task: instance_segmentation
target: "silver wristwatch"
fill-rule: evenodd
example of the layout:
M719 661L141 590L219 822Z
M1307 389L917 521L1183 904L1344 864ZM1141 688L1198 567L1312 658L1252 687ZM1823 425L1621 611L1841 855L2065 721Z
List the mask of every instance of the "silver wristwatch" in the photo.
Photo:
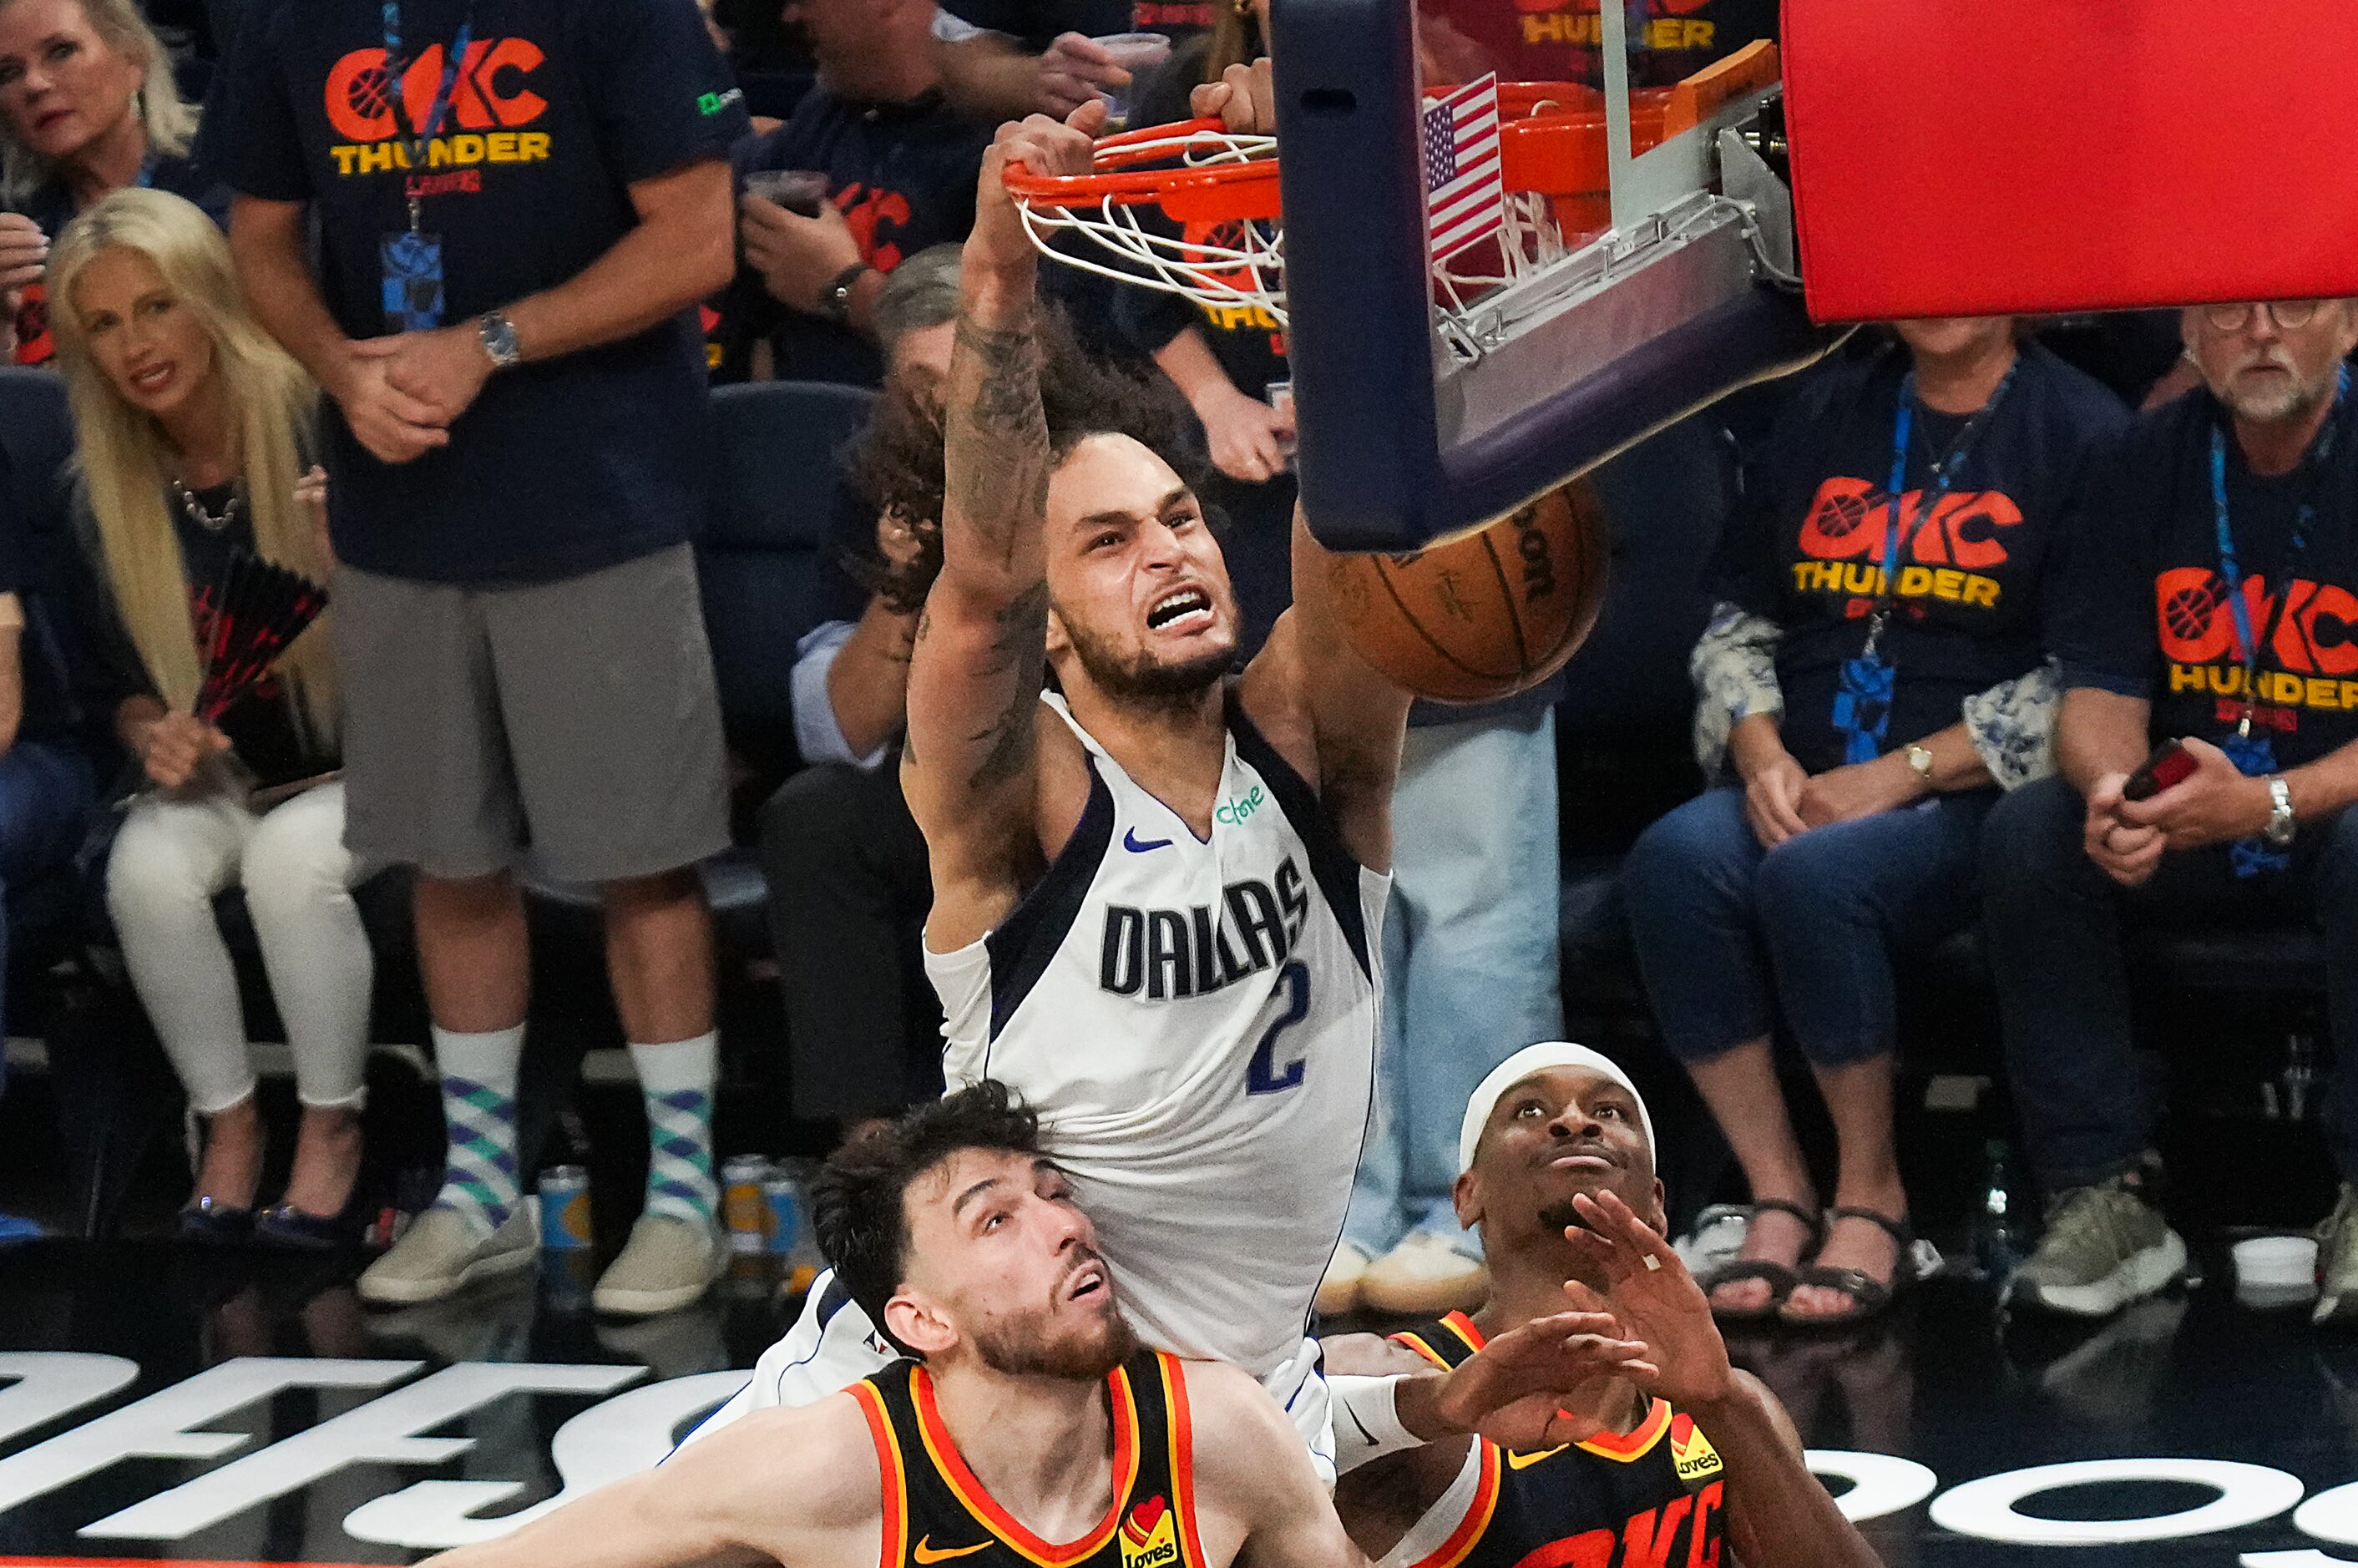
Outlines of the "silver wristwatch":
M1911 744L1906 748L1904 755L1908 765L1929 790L1934 786L1935 757L1930 750L1920 745Z
M500 311L491 310L480 317L477 325L481 345L495 368L503 370L513 368L523 362L520 343L514 323Z
M2270 777L2267 782L2271 806L2270 814L2263 830L2263 837L2269 845L2280 849L2289 846L2294 838L2297 825L2288 783L2281 777Z

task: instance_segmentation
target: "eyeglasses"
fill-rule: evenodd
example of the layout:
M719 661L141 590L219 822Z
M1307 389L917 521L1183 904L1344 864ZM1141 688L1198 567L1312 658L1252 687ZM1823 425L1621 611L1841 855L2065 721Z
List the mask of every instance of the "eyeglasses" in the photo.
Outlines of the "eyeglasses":
M2203 319L2212 330L2222 332L2244 330L2251 323L2255 310L2266 312L2275 327L2281 330L2297 330L2309 325L2316 316L2320 305L2320 300L2307 299L2255 305L2247 303L2212 305L2203 308Z

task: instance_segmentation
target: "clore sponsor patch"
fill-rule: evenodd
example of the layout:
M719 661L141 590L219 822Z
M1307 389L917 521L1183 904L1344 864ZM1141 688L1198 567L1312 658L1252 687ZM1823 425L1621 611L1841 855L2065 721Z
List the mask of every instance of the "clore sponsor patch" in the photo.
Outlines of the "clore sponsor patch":
M1696 1426L1691 1416L1681 1412L1674 1417L1671 1431L1671 1441L1675 1471L1682 1483L1691 1491L1697 1490L1724 1471L1724 1463L1705 1436Z

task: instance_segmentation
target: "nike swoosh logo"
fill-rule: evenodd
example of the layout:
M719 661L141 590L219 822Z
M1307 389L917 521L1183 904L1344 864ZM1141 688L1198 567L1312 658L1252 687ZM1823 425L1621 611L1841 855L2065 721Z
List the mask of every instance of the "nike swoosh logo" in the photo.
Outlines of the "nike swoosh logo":
M921 1539L913 1551L914 1560L920 1564L930 1564L971 1555L987 1550L991 1543L985 1541L957 1549L934 1549L930 1547L930 1539L928 1535Z
M1135 853L1143 853L1168 846L1174 841L1170 838L1141 842L1136 836L1136 831L1133 827L1126 831L1123 842L1126 849Z
M1526 1453L1509 1451L1507 1455L1510 1467L1516 1470L1520 1470L1552 1457L1564 1451L1563 1445L1546 1450Z

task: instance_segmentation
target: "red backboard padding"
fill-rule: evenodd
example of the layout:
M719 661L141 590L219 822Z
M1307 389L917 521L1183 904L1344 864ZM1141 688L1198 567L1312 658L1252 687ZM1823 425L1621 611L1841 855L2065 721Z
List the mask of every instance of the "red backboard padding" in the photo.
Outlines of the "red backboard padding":
M1809 309L1819 321L2138 308L2213 301L2358 295L2358 0L1783 0L1784 66L1799 236Z

